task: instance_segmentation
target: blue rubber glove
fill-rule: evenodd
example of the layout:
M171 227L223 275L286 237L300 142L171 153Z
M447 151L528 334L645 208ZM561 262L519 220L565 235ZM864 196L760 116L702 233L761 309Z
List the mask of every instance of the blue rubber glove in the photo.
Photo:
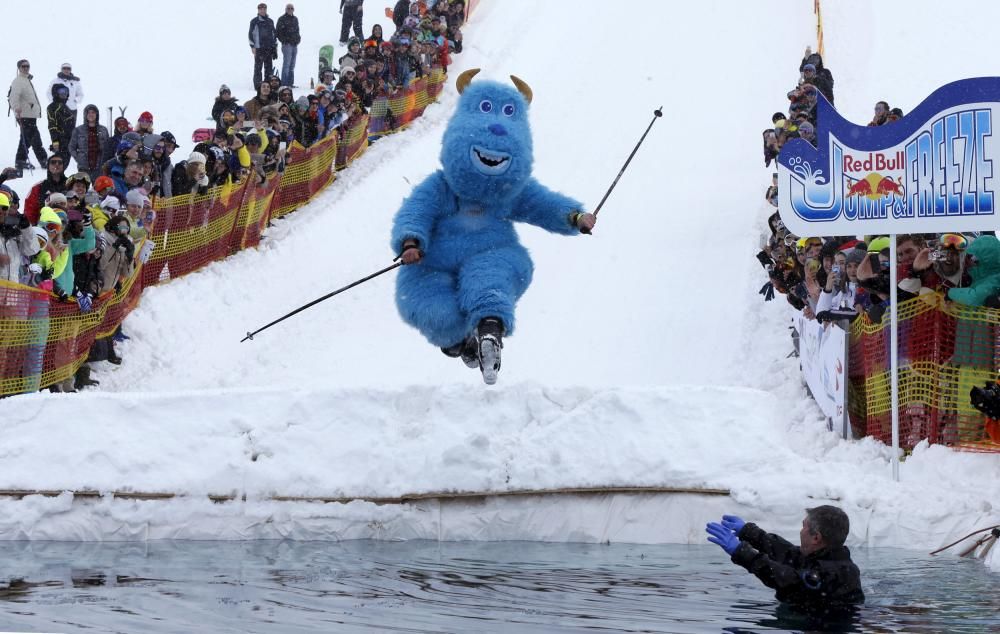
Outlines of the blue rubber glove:
M92 299L89 294L83 293L77 296L77 300L79 307L80 311L84 313L89 312L92 308Z
M738 535L745 525L746 523L742 518L732 515L723 515L721 525Z
M718 523L711 522L706 525L706 532L709 533L708 541L719 545L727 554L732 555L740 545L740 541L731 530Z

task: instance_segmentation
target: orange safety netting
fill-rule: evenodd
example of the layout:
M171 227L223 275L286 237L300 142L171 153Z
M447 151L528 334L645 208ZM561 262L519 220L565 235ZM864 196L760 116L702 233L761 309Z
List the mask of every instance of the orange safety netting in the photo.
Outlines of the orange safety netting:
M995 379L1000 368L1000 310L968 306L944 301L942 295L930 294L901 303L899 307L899 406L900 446L908 450L922 440L974 451L1000 452L1000 444L991 440L986 428L987 418L970 404L970 390ZM889 365L890 333L888 316L878 325L863 316L854 322L850 340L848 379L848 410L855 435L876 437L887 444L891 444L891 394Z
M333 134L306 148L294 141L289 148L286 170L258 185L254 177L242 183L217 186L204 195L186 195L155 199L156 223L149 238L156 245L147 263L138 265L117 291L109 291L94 300L92 311L83 314L75 301L60 301L50 292L0 280L0 395L32 392L70 379L86 360L95 339L111 336L138 302L143 288L186 274L244 249L256 246L271 219L281 217L310 201L315 195L336 179L336 171L345 168L368 148L369 138L397 131L412 122L442 91L446 76L442 68L435 68L430 75L414 82L408 90L376 101L369 115L354 116Z

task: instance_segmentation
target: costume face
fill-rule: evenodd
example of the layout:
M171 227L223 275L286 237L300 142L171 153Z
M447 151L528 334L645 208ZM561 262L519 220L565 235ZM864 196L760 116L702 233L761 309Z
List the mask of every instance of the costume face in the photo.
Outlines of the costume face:
M464 90L443 138L441 158L446 179L460 195L476 200L498 196L502 198L515 195L527 184L532 169L533 155L531 133L527 117L527 102L514 86L488 81L473 81Z

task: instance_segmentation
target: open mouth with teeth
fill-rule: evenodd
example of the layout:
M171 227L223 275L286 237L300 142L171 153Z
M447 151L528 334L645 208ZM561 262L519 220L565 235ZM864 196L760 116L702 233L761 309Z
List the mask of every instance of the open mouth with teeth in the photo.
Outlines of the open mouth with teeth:
M480 172L487 175L497 175L505 173L510 168L511 158L509 154L503 152L488 150L479 146L471 146L470 153L473 165Z

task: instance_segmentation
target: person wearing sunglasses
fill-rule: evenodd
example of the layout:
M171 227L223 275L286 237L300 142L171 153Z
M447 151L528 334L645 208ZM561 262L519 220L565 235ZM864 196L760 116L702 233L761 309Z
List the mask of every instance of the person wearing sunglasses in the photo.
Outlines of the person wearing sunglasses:
M966 260L967 238L961 234L947 233L939 236L933 246L925 246L915 257L912 264L913 274L919 276L922 282L922 287L935 291L948 293L950 289L968 287L972 282L968 269Z
M888 118L890 110L888 103L884 101L880 101L875 104L874 111L874 116L872 120L868 125L870 127L875 127L883 125L888 122Z
M53 155L47 159L47 170L45 179L33 186L24 202L24 213L32 224L37 224L40 210L51 193L64 192L69 188L68 181L64 171L65 163L61 156Z
M803 83L807 83L815 86L820 91L832 106L834 103L834 79L830 70L825 67L821 55L817 53L812 52L811 47L807 47L803 58L800 65L800 71L803 75ZM812 70L807 73L807 66L812 66Z
M177 146L167 140L167 134L172 141L174 136L166 131L152 148L151 159L153 167L151 181L156 184L150 194L161 197L172 197L172 185L171 181L173 168L169 153Z
M10 109L14 112L15 117L20 129L20 137L16 154L16 167L20 173L24 169L34 169L33 165L28 161L28 148L30 147L34 152L39 164L44 164L47 158L37 126L37 121L42 115L41 104L32 82L33 77L30 73L30 64L27 59L22 59L17 62L17 74L8 91L8 100Z

